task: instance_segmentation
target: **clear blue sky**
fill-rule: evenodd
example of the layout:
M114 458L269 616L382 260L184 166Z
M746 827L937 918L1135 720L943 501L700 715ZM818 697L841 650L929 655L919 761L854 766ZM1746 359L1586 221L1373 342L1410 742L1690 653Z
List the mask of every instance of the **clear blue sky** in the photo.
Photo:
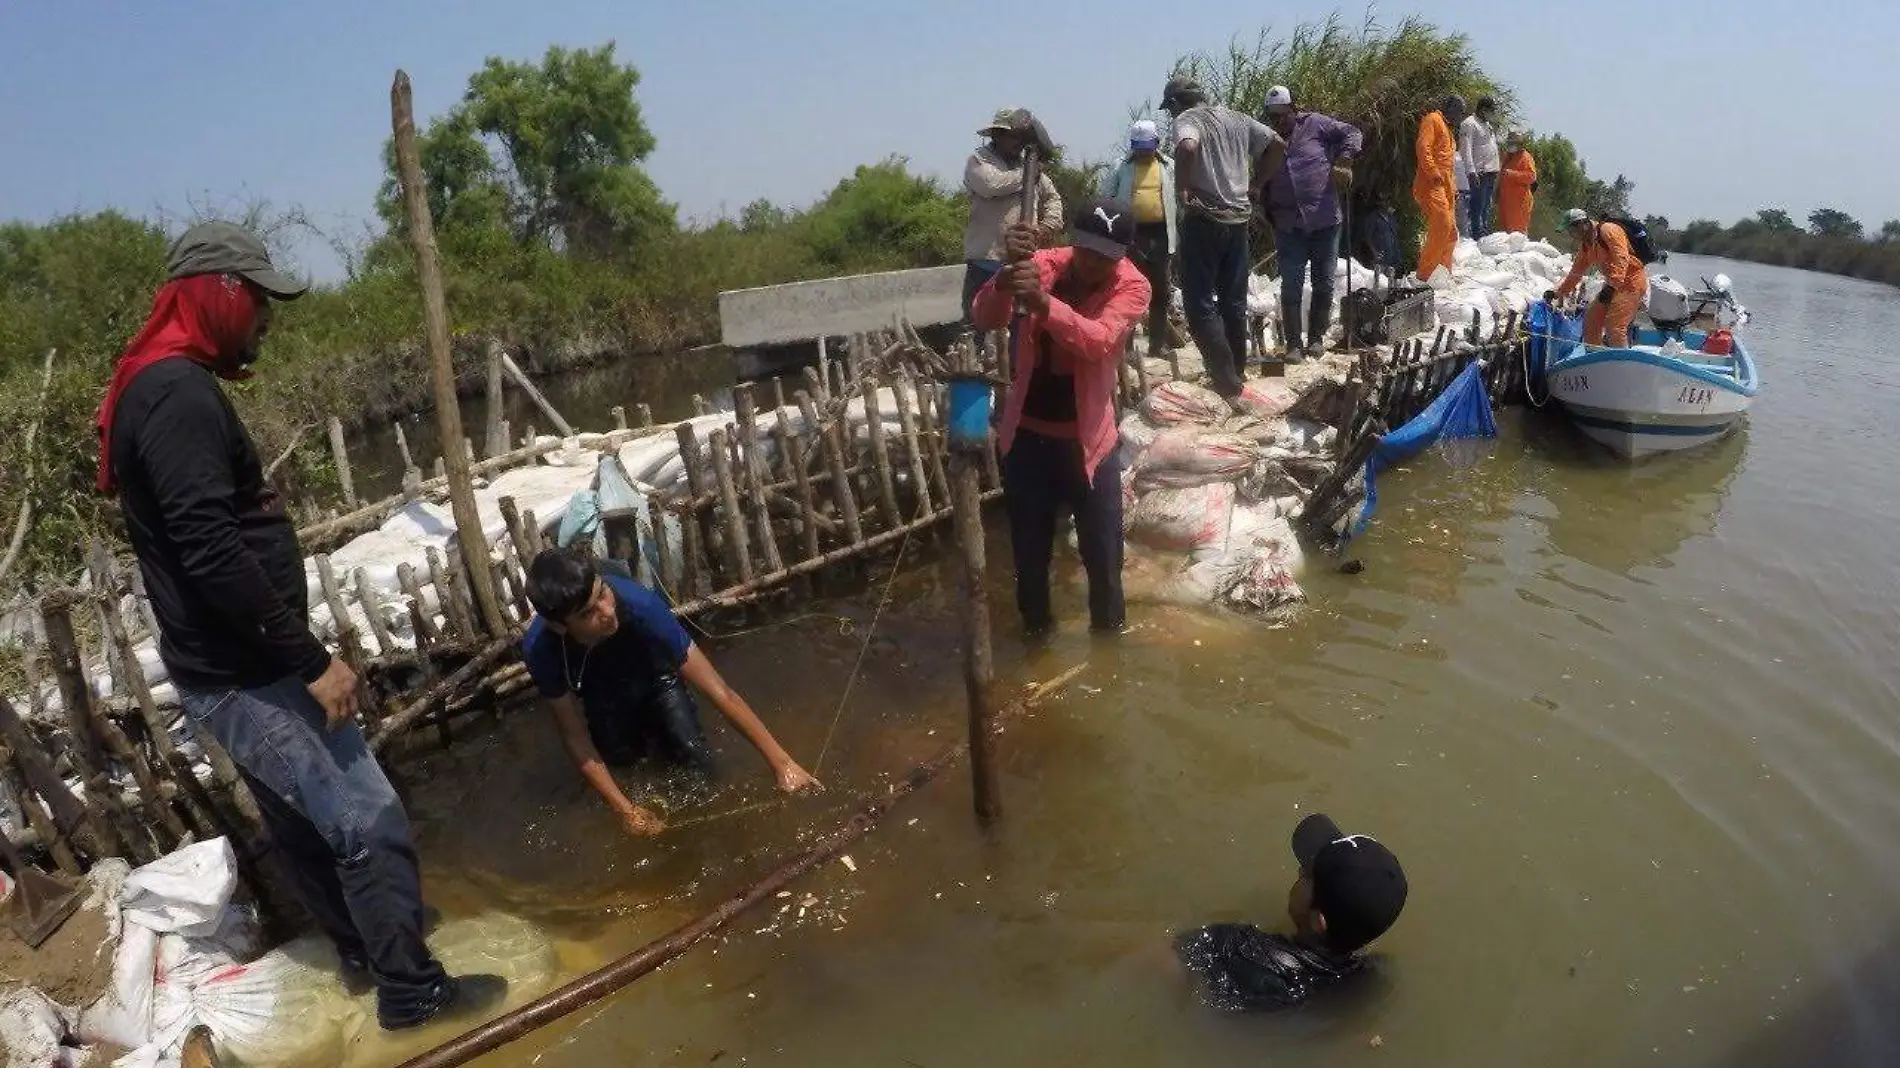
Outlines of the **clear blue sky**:
M723 0L470 0L431 4L353 0L291 5L202 0L180 3L17 3L0 4L0 217L34 220L111 206L142 214L186 214L194 199L227 203L252 197L305 208L318 223L347 240L371 225L393 70L408 69L422 116L449 108L486 55L536 60L551 43L587 47L612 39L644 76L638 93L658 144L648 170L687 218L734 212L758 196L798 205L815 199L857 164L896 154L939 176L956 176L978 125L1000 106L1032 106L1060 140L1093 157L1113 150L1131 105L1155 96L1175 56L1254 34L1267 17L1280 28L1336 9L1320 2L1053 0L1017 5L898 0L744 5ZM1900 95L1900 3L1895 0L1732 0L1728 3L1597 0L1577 5L1472 1L1377 9L1388 21L1415 10L1470 35L1484 64L1516 88L1528 124L1571 135L1595 175L1630 174L1638 212L1729 220L1764 206L1844 208L1870 226L1900 215L1900 140L1892 104ZM321 278L337 275L336 258L313 245L301 257Z

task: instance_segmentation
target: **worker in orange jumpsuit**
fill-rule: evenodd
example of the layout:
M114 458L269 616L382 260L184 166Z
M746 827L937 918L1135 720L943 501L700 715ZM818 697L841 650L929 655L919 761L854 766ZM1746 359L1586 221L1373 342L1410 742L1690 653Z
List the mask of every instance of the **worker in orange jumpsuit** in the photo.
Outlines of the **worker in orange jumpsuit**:
M1456 191L1454 169L1457 156L1456 140L1452 131L1465 118L1466 106L1461 96L1447 96L1440 109L1426 114L1421 120L1415 146L1416 166L1412 193L1427 223L1427 236L1420 252L1416 275L1422 280L1427 280L1440 265L1450 272L1458 236Z
M1645 305L1649 281L1641 260L1633 252L1626 232L1617 223L1593 221L1583 209L1572 209L1563 217L1565 226L1577 243L1572 269L1553 294L1560 299L1575 291L1588 268L1597 267L1604 276L1604 285L1585 314L1583 341L1589 346L1628 347L1630 326L1638 310Z
M1499 184L1497 216L1499 230L1508 233L1529 233L1535 192L1537 188L1537 168L1522 132L1514 131L1507 138Z

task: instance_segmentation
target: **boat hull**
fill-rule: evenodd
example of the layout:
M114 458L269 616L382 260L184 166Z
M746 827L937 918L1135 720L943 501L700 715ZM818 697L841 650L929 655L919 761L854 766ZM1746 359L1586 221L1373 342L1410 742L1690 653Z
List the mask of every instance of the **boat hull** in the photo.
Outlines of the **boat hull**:
M1693 354L1685 360L1642 349L1579 349L1553 364L1548 371L1549 389L1582 432L1627 459L1697 447L1720 439L1743 419L1756 394L1753 362L1739 346L1733 359L1721 360Z

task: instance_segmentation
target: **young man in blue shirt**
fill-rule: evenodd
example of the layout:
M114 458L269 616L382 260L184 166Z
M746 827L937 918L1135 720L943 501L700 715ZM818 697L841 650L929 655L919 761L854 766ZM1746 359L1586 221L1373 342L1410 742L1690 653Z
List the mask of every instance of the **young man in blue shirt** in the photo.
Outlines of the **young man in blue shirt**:
M608 766L627 766L650 754L709 773L713 763L687 683L703 693L768 762L779 789L791 794L818 787L818 781L789 756L740 695L729 687L660 597L631 580L601 573L592 558L571 549L555 548L540 553L529 568L527 596L537 612L522 641L523 658L581 775L619 816L628 832L642 837L659 834L665 827L659 815L632 802L616 782Z

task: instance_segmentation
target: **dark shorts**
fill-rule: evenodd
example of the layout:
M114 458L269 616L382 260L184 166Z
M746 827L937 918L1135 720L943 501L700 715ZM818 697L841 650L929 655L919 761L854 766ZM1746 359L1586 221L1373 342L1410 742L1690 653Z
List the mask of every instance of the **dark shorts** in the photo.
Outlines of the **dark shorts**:
M676 675L664 675L643 690L590 694L582 702L589 735L604 762L613 767L628 767L650 758L711 774L715 764L701 726L697 704L688 686Z

